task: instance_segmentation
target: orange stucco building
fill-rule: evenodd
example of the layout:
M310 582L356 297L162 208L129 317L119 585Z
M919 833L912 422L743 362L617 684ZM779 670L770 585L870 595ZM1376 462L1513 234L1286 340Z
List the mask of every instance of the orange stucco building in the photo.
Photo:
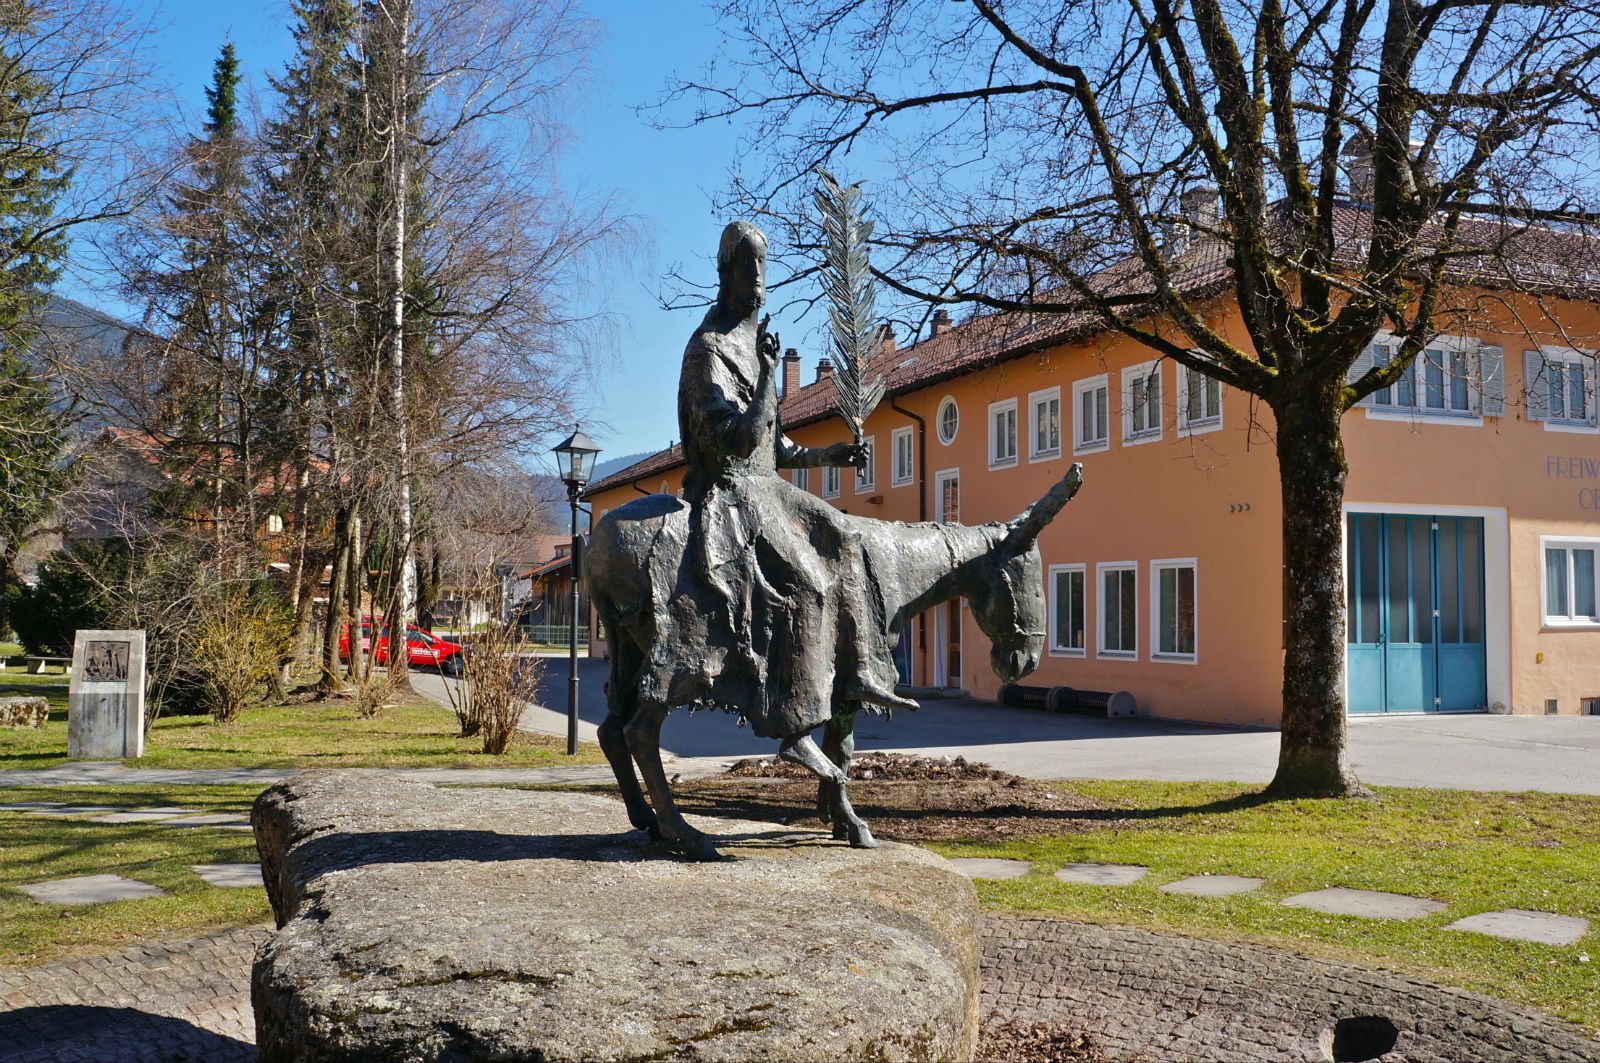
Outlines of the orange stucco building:
M1028 684L1133 693L1142 712L1172 719L1270 725L1278 721L1282 657L1281 507L1270 412L1244 394L1206 380L1120 336L995 314L954 325L941 313L928 337L888 355L889 394L865 427L874 449L869 473L790 470L784 475L848 512L892 520L988 521L1013 517L1077 461L1085 467L1084 489L1040 539L1050 605L1046 656ZM1600 316L1593 302L1499 294L1430 346L1403 383L1352 408L1344 422L1349 474L1346 511L1349 706L1352 713L1459 711L1600 713L1600 565L1600 442L1594 349L1600 348ZM911 622L900 647L903 679L919 686L958 686L991 698L999 685L987 666L987 643L962 605L953 602ZM794 352L786 354L780 416L792 440L811 447L849 438L845 424L828 409L833 390L826 361L806 384ZM594 484L587 494L597 516L643 493L677 492L684 468L674 447ZM1219 301L1216 321L1245 350L1249 343L1234 311Z

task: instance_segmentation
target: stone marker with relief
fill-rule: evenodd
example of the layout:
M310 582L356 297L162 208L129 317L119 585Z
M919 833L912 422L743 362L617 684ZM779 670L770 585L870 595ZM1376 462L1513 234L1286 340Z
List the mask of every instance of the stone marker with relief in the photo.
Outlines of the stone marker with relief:
M141 757L143 751L144 725L145 633L141 630L84 630L76 631L69 692L68 756L73 759L112 759Z

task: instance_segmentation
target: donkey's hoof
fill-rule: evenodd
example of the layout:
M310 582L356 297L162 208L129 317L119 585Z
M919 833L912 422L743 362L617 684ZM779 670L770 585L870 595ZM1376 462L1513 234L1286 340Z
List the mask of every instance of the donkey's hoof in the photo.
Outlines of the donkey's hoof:
M877 848L878 844L866 824L862 823L858 825L851 825L848 832L850 846L855 848L870 849Z
M849 830L847 826L843 824L835 824L832 829L832 836L834 841L845 841L849 839Z
M677 849L690 860L699 861L716 861L725 859L715 846L714 839L709 835L696 831L671 843Z

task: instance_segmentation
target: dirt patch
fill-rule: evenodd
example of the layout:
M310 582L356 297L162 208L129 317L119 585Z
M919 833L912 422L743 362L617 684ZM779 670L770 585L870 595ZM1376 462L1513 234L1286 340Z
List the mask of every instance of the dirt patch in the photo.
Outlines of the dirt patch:
M1062 786L1027 780L963 758L928 758L894 754L865 754L854 761L849 793L853 805L880 838L913 842L970 839L990 841L1035 835L1085 832L1117 823L1119 817L1102 803ZM806 769L765 758L740 762L720 776L682 782L674 787L680 809L687 813L797 825L816 822L817 781Z
M927 780L1009 780L1017 777L980 762L971 762L960 756L927 757L904 754L870 752L855 756L851 766L851 780ZM732 777L757 778L816 779L809 769L776 757L743 759L730 766L725 774Z
M1090 1035L1062 1024L1045 1022L1000 1021L992 1015L981 1025L975 1059L980 1063L1101 1063L1112 1059L1097 1040ZM1118 1056L1114 1058L1132 1063L1142 1057Z

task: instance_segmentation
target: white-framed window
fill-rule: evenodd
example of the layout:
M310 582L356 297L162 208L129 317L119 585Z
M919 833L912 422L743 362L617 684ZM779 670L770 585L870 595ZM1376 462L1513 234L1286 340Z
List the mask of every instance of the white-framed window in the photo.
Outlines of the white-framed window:
M1061 392L1058 386L1029 394L1029 417L1030 461L1039 461L1059 456L1061 452Z
M1162 437L1162 401L1161 368L1159 361L1152 361L1125 368L1122 373L1123 442L1128 443L1140 443L1158 440Z
M1049 648L1051 655L1084 656L1086 651L1087 607L1086 569L1083 564L1062 564L1049 567L1050 609L1050 635Z
M809 468L805 467L798 467L791 470L792 474L792 482L797 488L803 491L809 491Z
M1218 380L1187 366L1179 365L1178 370L1178 430L1180 434L1192 435L1216 430L1222 427L1222 385Z
M940 402L936 416L936 430L940 442L945 445L949 445L954 442L959 428L959 409L954 397L946 396Z
M663 479L660 484L659 493L662 494L670 494L671 492L669 481Z
M822 479L821 496L826 499L838 498L840 492L840 485L841 477L839 468L830 466L823 468Z
M989 467L993 469L1013 466L1017 463L1018 446L1017 399L1011 399L989 404Z
M1541 537L1543 564L1541 583L1544 621L1550 625L1600 626L1600 570L1600 538L1565 538Z
M268 534L279 534L283 532L285 527L284 521L282 516L275 513L267 514L266 523L266 530Z
M935 491L935 521L948 523L957 523L960 519L960 478L958 469L949 469L937 472L934 477Z
M1416 356L1393 386L1380 389L1371 396L1369 406L1376 410L1415 416L1447 418L1478 418L1480 408L1480 355L1476 345L1463 339L1440 336ZM1393 358L1398 345L1392 339L1373 343L1371 357L1372 364L1383 365Z
M1138 565L1133 562L1100 563L1097 567L1099 590L1099 637L1097 653L1100 657L1136 658L1138 653Z
M855 492L859 494L868 492L874 489L876 484L875 471L875 436L863 436L861 444L865 451L866 457L863 467L857 469L855 475Z
M912 483L915 473L915 467L913 430L910 426L893 430L891 441L891 485L896 486L904 486Z
M1197 622L1196 599L1197 566L1195 558L1155 560L1151 564L1151 608L1152 632L1150 656L1152 660L1193 663L1197 658Z
M1525 353L1526 403L1530 419L1544 421L1549 429L1569 431L1591 431L1600 426L1600 402L1597 395L1597 355L1570 348L1545 348Z
M1109 443L1109 378L1104 374L1075 382L1073 388L1074 434L1074 454L1080 454L1108 449Z

